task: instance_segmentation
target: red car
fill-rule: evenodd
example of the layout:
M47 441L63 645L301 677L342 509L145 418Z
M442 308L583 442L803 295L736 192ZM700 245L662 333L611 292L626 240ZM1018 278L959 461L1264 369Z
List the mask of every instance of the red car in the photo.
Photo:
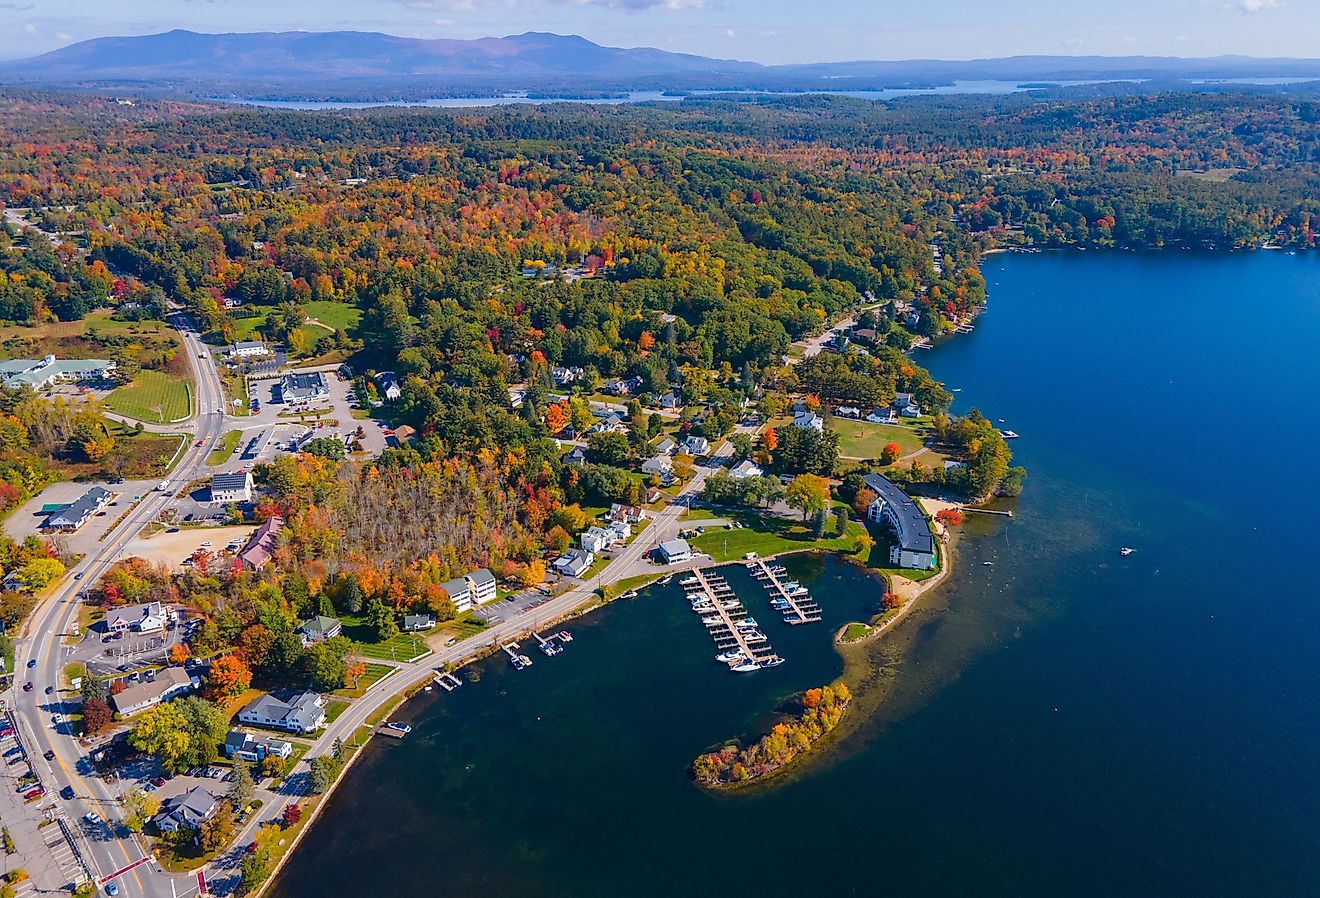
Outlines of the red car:
M24 799L30 801L40 797L44 794L44 787L38 786L23 794Z
M198 440L195 444L195 448L199 448L203 446L203 442L202 440Z
M157 776L150 781L153 786L159 788L165 785L166 781L164 777Z

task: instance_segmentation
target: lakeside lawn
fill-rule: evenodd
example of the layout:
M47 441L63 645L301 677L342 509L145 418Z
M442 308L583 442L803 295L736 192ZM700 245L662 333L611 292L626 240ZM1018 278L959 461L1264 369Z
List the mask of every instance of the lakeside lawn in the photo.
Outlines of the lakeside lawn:
M892 442L899 445L902 456L917 452L923 448L928 429L925 425L885 425L835 417L830 424L830 429L839 434L840 454L845 457L862 459L879 458L886 444Z
M374 662L367 662L365 671L358 680L356 686L347 686L334 691L333 695L351 698L360 698L370 686L382 679L395 669L390 665Z
M410 633L400 633L385 641L376 641L373 629L367 625L362 615L342 614L339 617L343 627L343 635L359 645L358 654L364 658L385 661L408 661L426 654L430 651L421 637Z
M763 557L790 552L814 549L852 553L856 551L858 538L866 533L865 527L854 521L848 521L843 536L827 536L821 539L815 538L811 523L777 518L764 518L754 515L740 514L735 517L746 525L738 529L722 529L709 531L688 541L694 548L710 555L715 562L720 563L742 559L749 551ZM833 524L832 518L827 532L832 532Z
M112 391L105 399L106 408L123 416L150 423L163 423L185 419L191 412L191 385L185 380L158 371L142 370L131 384Z
M327 725L331 724L345 711L349 708L350 703L346 701L330 700L325 703L324 707L326 715L326 721Z
M227 461L240 441L243 432L236 430L230 430L223 435L217 447L208 454L206 463L210 466L219 466Z

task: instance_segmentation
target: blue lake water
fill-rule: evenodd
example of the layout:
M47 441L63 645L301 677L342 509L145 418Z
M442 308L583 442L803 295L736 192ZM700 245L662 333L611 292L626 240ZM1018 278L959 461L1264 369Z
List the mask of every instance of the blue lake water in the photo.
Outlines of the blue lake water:
M801 895L1320 895L1320 738L1320 606L1311 511L1319 503L1320 254L1098 254L995 256L985 263L991 303L974 330L918 358L958 393L958 412L975 405L1023 435L1012 447L1032 474L1012 520L974 518L961 538L954 575L876 655L876 668L894 684L889 700L844 750L779 790L715 798L691 786L685 769L692 756L727 737L756 732L778 699L842 671L825 627L767 628L786 665L743 678L717 670L707 638L672 585L578 621L570 651L518 675L494 661L458 693L423 696L406 711L417 729L402 743L372 744L274 887L280 898L389 894L566 896ZM840 562L797 558L790 563L819 598L832 625L874 607L877 584ZM734 580L756 614L764 598L735 571Z

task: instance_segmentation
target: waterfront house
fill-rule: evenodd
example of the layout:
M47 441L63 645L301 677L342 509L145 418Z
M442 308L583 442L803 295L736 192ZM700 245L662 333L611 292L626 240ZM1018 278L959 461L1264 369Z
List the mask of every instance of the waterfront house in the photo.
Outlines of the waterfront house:
M935 568L935 552L934 537L926 517L916 502L893 482L878 474L870 474L863 477L863 482L876 496L867 509L868 521L886 524L895 534L896 540L890 551L890 564L908 569L929 570Z
M593 553L581 549L569 548L553 563L552 568L557 572L565 576L580 577L589 569L595 559Z
M435 619L432 615L426 614L410 614L403 617L403 630L407 632L415 632L428 630L435 626Z
M613 546L615 538L612 532L604 528L593 526L582 532L580 539L581 546L586 551L593 554L598 554Z
M292 754L293 746L288 742L254 734L236 729L229 732L223 745L224 755L231 759L240 758L250 763L259 763L271 756L286 759Z
M342 633L342 623L335 618L318 615L302 623L295 631L301 638L305 646L323 642Z
M161 631L166 625L169 612L168 608L158 601L143 604L123 606L109 610L104 619L107 632L112 633L131 631L142 633L152 633Z
M189 692L197 686L199 681L191 677L181 667L167 667L157 673L153 680L148 680L129 686L111 697L114 710L124 717L137 713Z
M312 691L293 694L287 701L268 694L259 696L238 712L237 718L241 723L307 735L325 726L324 698Z
M187 791L167 799L161 805L160 810L153 819L160 832L174 832L180 830L197 831L214 814L219 804L219 799L203 787L197 786Z
M663 563L668 564L679 563L687 561L692 557L691 547L685 539L677 538L660 544L655 551L657 559Z
M900 412L900 416L915 418L921 416L921 410L919 405L915 403L911 403L903 408Z
M68 532L76 531L109 502L111 494L102 487L92 487L77 500L50 515L45 524L46 528Z
M229 473L217 473L211 477L210 496L212 503L225 504L251 501L252 495L252 474L245 470Z
M480 568L445 583L441 586L449 596L458 612L462 612L495 599L497 595L496 581L494 576L487 568Z

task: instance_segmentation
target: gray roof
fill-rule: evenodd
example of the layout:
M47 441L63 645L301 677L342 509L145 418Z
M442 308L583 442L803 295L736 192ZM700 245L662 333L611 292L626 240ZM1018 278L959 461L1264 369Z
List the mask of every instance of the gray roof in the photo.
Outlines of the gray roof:
M495 582L495 578L491 571L485 568L479 568L466 575L474 584L479 586L489 584Z
M192 678L180 667L168 667L158 673L154 681L144 681L126 688L112 698L115 708L122 713L130 713L139 706L172 694L176 694L192 685Z
M293 728L311 729L316 720L323 712L317 701L319 697L316 693L305 692L294 695L287 702L268 694L259 697L246 706L241 713L253 715L280 722Z
M158 818L172 816L188 826L195 828L207 819L215 809L218 799L202 786L197 786L184 793L175 796L163 802Z
M658 548L661 552L668 557L680 554L690 554L691 550L689 543L686 540L678 538L661 543Z
M96 511L110 498L111 494L103 488L98 486L90 489L77 500L51 516L48 520L48 524L52 526L59 526L66 523L75 525L79 524Z
M863 477L863 482L888 506L892 509L898 522L896 532L901 548L908 551L934 554L934 539L925 517L917 503L893 482L878 474L870 474Z
M343 627L338 619L319 615L302 623L299 627L299 631L311 635L324 635Z
M284 376L280 382L281 396L285 401L305 399L323 395L329 391L322 372L296 372Z

